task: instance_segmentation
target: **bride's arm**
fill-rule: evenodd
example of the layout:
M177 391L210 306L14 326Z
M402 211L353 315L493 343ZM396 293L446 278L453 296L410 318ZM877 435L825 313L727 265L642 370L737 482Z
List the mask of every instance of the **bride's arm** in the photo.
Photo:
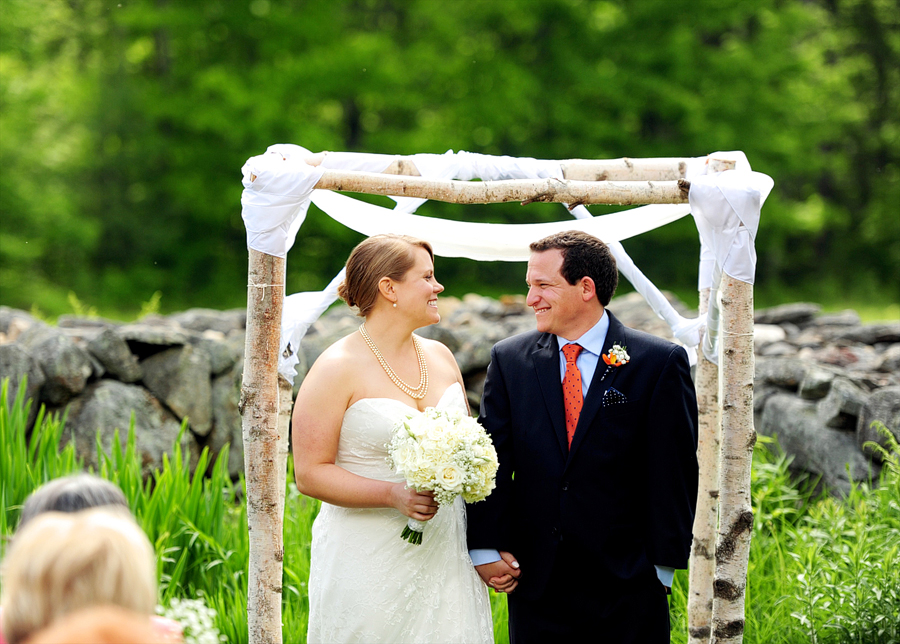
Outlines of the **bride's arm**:
M338 506L358 508L379 507L395 508L403 514L425 522L434 516L437 506L431 493L421 494L401 484L366 478L352 473L335 464L342 420L351 398L355 376L351 360L332 348L321 355L305 378L298 394L292 417L292 446L297 487L301 493Z

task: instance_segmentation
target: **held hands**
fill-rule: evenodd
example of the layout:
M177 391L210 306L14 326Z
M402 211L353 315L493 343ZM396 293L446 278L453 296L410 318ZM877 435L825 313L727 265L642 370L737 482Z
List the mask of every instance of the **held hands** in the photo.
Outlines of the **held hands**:
M438 509L438 505L434 498L433 492L429 491L423 492L418 492L414 489L408 487L403 483L397 483L391 489L391 505L406 516L419 521L427 521L433 518Z
M510 593L516 588L521 571L518 563L512 554L504 551L500 551L501 560L494 562L480 565L475 567L479 575L486 584L497 592Z

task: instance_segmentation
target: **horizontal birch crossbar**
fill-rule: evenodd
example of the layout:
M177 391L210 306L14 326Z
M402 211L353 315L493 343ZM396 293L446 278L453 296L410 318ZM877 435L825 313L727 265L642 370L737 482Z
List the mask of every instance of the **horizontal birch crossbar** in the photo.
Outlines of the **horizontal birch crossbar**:
M565 203L572 207L585 204L631 205L658 204L687 204L690 184L687 180L667 181L584 181L549 179L526 179L491 181L432 180L413 176L339 170L326 170L315 187L320 189L381 195L420 198L460 204L476 204L518 202L524 203L543 202Z
M653 158L633 158L623 157L616 159L599 160L591 159L571 159L558 161L563 177L568 180L593 181L674 181L687 175L688 164L692 159L667 157ZM414 157L410 156L368 154L364 157L381 161L384 169L379 170L380 173L420 176ZM305 157L306 163L316 166L326 162L327 152L319 152ZM352 157L354 153L341 153Z

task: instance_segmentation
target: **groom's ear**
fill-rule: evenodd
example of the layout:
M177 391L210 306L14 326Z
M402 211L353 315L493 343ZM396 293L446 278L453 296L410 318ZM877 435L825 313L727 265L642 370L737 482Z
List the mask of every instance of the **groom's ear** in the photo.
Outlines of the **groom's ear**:
M595 284L592 278L586 276L580 279L581 296L584 302L588 302L592 299L598 298Z

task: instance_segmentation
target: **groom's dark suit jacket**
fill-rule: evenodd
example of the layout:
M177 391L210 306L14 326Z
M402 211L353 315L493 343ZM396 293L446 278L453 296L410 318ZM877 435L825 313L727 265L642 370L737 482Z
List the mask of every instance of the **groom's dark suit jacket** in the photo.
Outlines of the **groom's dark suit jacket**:
M654 565L685 569L689 558L697 490L697 405L687 357L683 348L642 332L625 327L611 313L604 354L616 343L627 348L631 360L626 365L610 368L600 359L586 397L571 447L567 447L558 345L554 335L533 331L501 341L493 349L484 390L479 420L491 435L500 460L496 490L484 501L468 506L468 547L510 551L518 560L523 574L517 592L524 598L537 599L546 588L561 542L569 553L583 554L583 570L572 570L569 591L598 579L630 580L654 574Z

